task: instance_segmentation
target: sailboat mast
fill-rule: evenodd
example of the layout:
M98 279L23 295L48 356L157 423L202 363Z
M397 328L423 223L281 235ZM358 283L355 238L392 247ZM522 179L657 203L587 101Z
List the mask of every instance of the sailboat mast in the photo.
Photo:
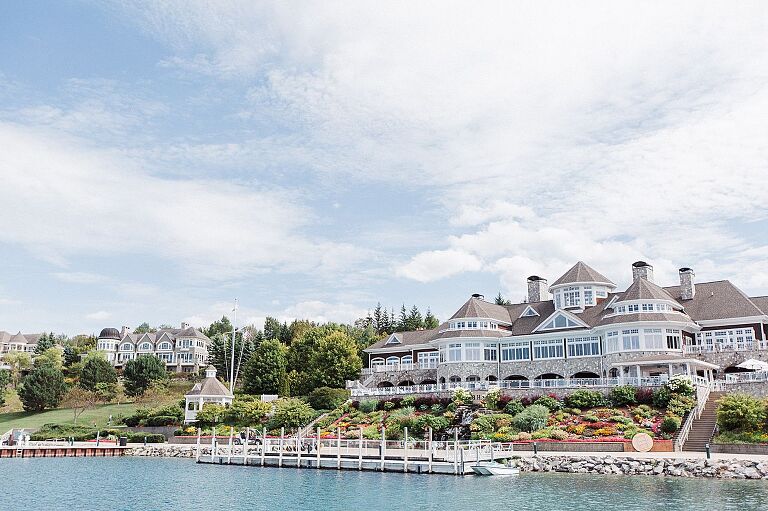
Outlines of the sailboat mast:
M233 311L233 328L232 333L231 354L230 375L229 379L230 383L230 392L234 393L234 378L235 370L234 372L235 352L236 328L237 316L238 302L236 298L235 300Z

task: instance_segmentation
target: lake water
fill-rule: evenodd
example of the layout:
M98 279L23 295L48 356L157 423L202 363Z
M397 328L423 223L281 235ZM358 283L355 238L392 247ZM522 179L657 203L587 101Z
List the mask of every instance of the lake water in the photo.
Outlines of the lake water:
M434 510L438 511L499 510L653 510L695 511L755 510L768 508L768 482L621 476L598 476L582 474L539 474L525 473L513 478L466 477L304 469L198 465L191 460L123 457L119 458L0 459L0 510L120 510L131 511L162 510L217 511L233 509L266 510Z

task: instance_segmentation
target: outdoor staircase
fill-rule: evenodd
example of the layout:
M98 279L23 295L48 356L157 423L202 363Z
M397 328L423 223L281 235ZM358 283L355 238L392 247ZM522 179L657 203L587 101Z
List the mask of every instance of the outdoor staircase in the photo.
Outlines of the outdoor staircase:
M683 451L691 451L704 452L706 444L710 443L713 436L716 424L716 412L717 406L716 402L725 392L711 392L704 409L700 417L694 420L687 438L683 446Z

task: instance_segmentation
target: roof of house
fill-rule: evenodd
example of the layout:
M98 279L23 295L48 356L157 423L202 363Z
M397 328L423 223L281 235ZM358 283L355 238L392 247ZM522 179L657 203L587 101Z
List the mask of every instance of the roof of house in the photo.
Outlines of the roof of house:
M615 284L609 279L592 268L582 261L579 261L564 274L553 283L550 287L579 282L590 282L607 284L615 287Z
M636 278L625 292L621 294L619 300L623 301L630 300L635 300L650 299L675 301L675 299L666 291L658 285L643 278Z
M728 280L696 283L694 298L690 300L680 300L680 286L672 286L664 288L667 292L683 305L686 313L693 319L697 321L705 320L759 316L766 314L745 294Z
M508 323L512 322L509 310L507 307L493 303L487 302L479 297L472 295L450 319L465 318L489 318Z
M217 396L232 397L233 395L225 385L215 377L207 377L200 382L196 383L190 391L185 396Z
M397 347L425 344L434 338L436 338L439 330L447 328L447 322L434 329L430 329L411 331L397 332L378 341L365 349L378 349L386 347L392 347L393 349ZM400 342L387 344L387 342L391 336L395 336Z
M768 314L768 296L760 296L756 297L750 297L750 299L764 314Z

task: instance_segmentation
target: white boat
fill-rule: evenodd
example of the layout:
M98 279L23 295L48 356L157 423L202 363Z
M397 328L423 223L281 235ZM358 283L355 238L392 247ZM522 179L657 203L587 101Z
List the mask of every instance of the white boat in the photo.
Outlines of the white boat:
M480 462L470 467L476 475L491 476L505 476L518 475L520 470L516 467L511 465L506 465L495 462Z

